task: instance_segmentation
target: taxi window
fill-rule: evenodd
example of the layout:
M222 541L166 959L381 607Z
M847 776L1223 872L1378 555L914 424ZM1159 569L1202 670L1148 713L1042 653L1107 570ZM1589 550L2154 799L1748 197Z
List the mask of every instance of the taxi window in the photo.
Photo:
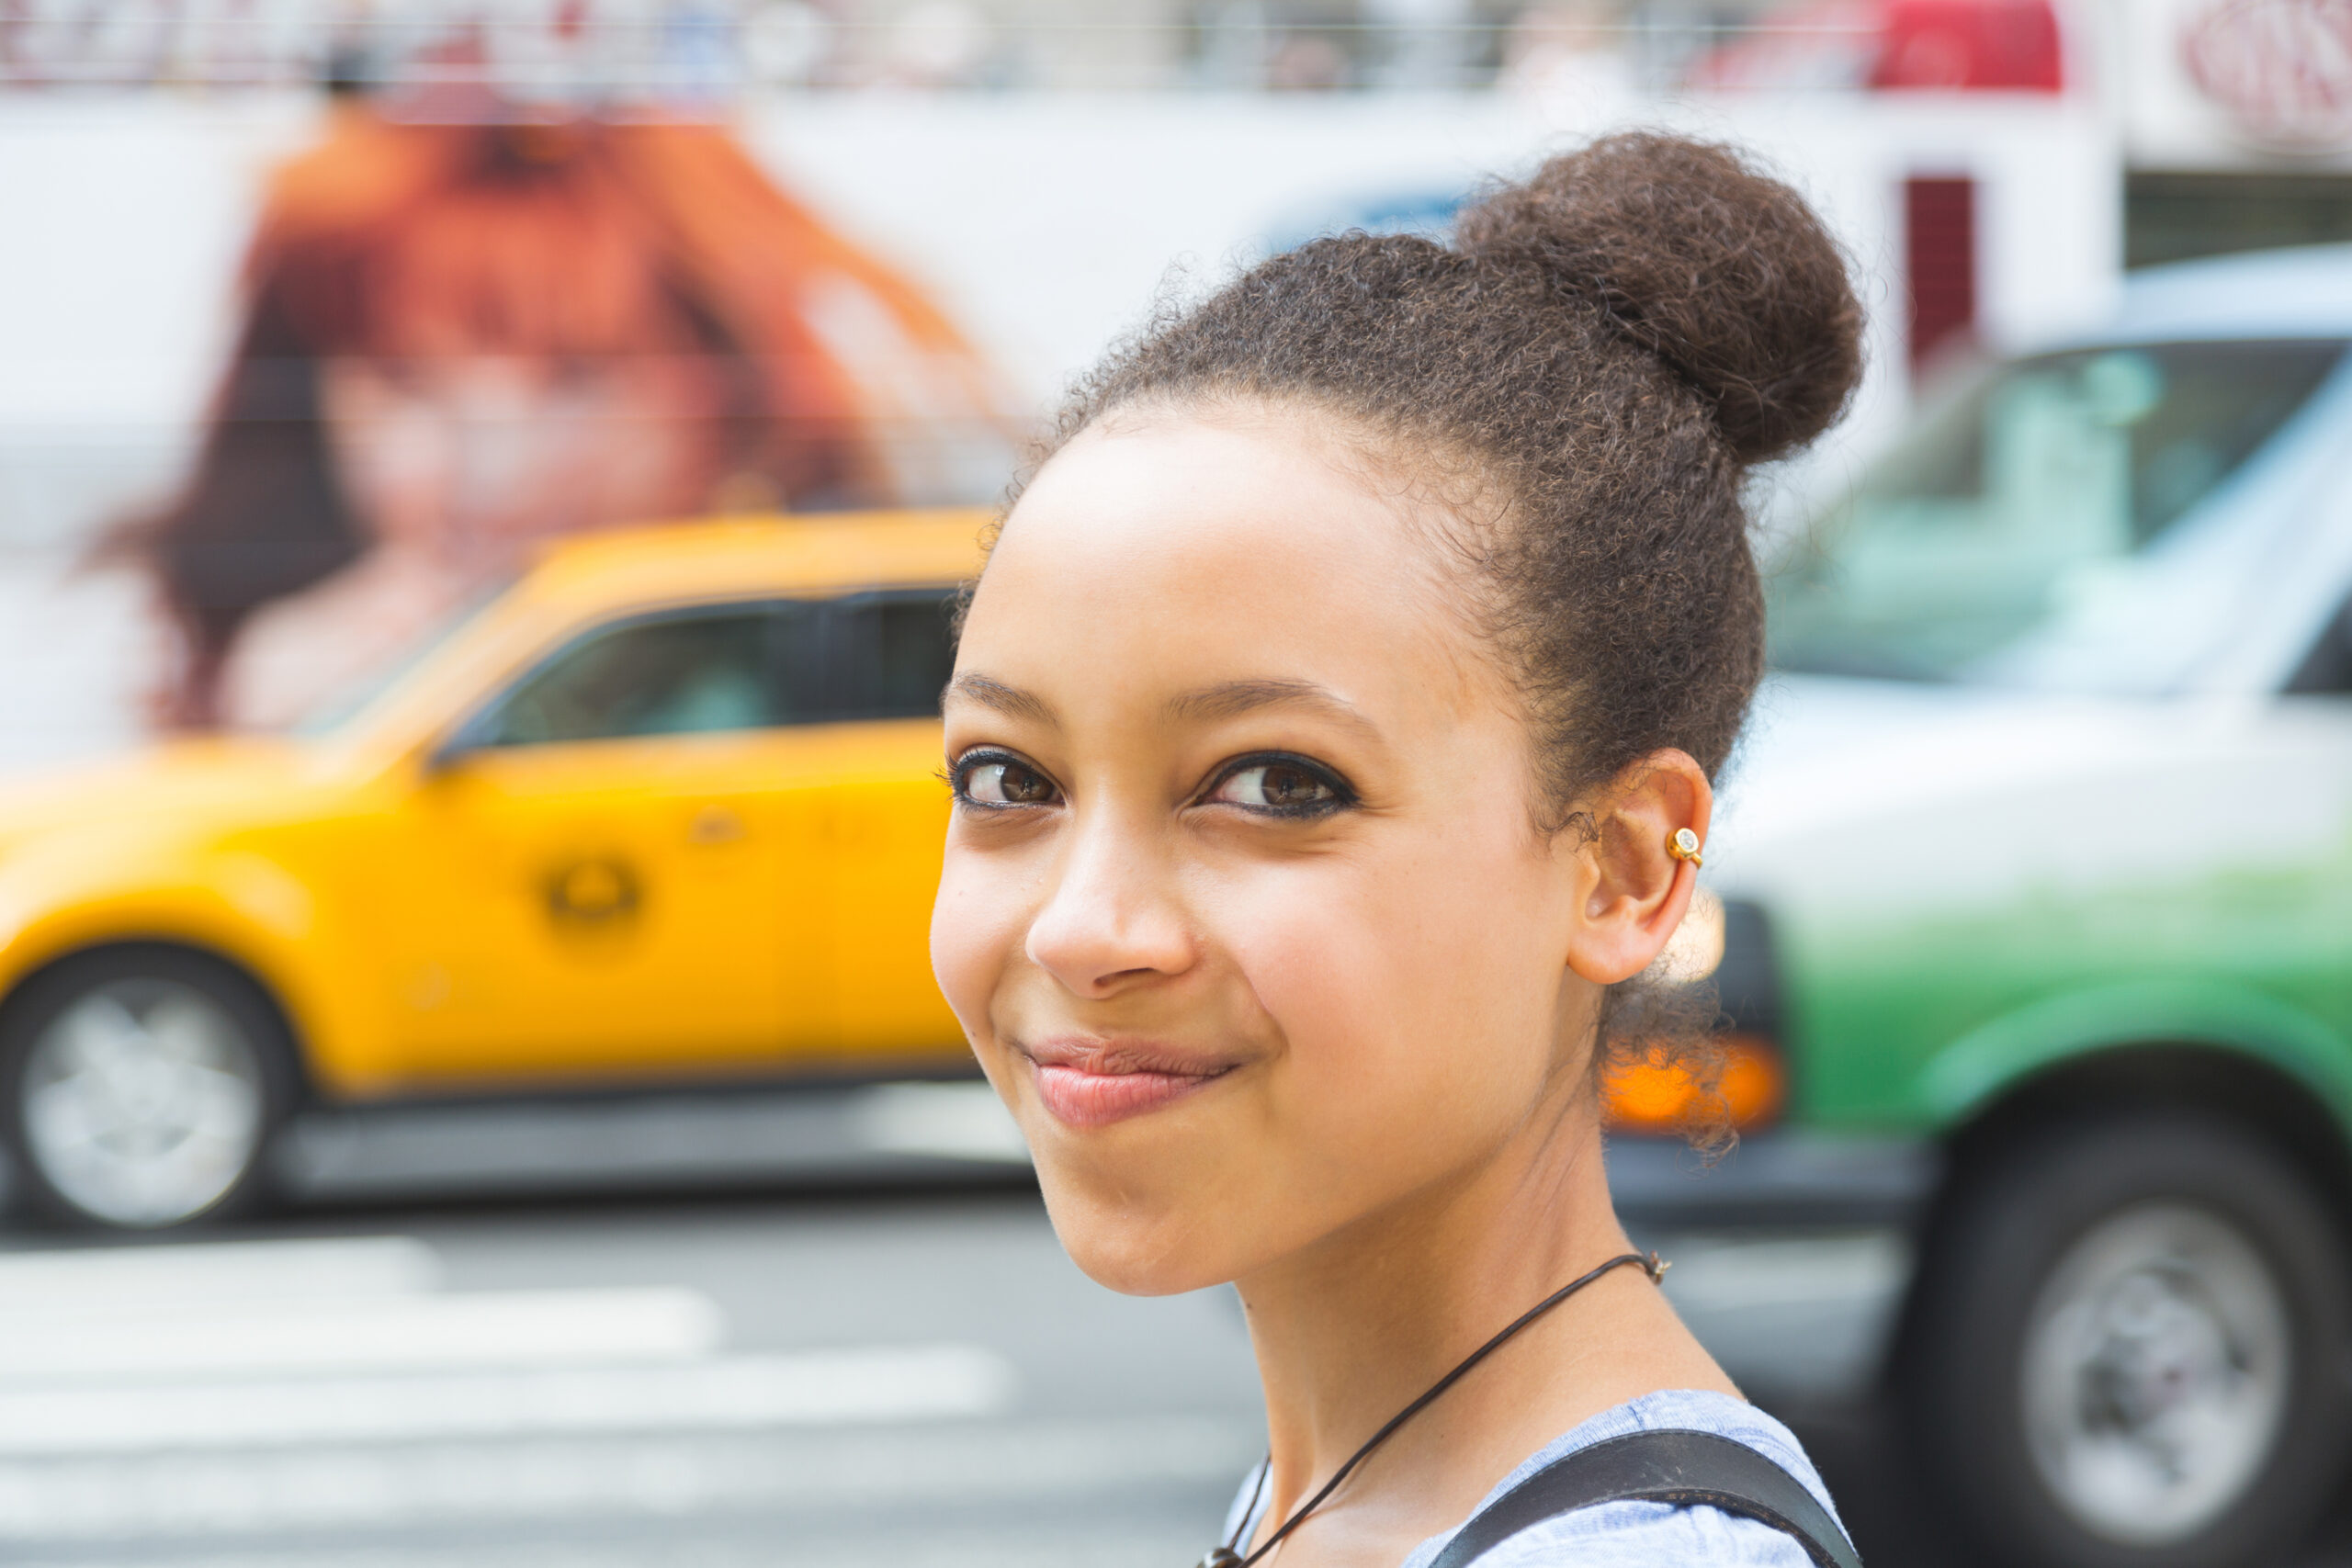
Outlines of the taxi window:
M953 620L956 594L952 589L865 593L832 602L828 607L826 686L822 700L829 717L844 720L935 716L940 711L942 691L952 675L955 652Z
M786 691L775 676L781 619L806 619L813 606L758 605L651 617L593 632L524 679L488 717L480 731L480 745L514 746L747 729L793 722Z
M737 604L640 618L589 632L525 678L493 708L469 728L468 744L503 747L760 728L809 723L935 716L953 666L955 589L929 588L854 594L837 599Z

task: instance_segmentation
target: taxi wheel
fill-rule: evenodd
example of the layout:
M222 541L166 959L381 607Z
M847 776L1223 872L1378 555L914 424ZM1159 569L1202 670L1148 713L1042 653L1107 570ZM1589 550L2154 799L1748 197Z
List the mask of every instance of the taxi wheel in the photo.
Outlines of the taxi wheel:
M30 980L0 1014L0 1084L5 1084L7 1140L25 1198L40 1216L74 1225L151 1230L249 1209L265 1195L268 1141L294 1103L291 1046L277 1013L252 982L226 965L180 949L141 947L106 950L67 961Z
M2343 1233L2302 1170L2245 1131L2206 1118L2154 1114L2049 1131L2018 1146L1959 1192L1923 1270L1899 1389L1924 1480L1989 1560L2042 1568L2204 1568L2288 1560L2324 1513L2343 1473L2352 1418L2352 1300Z

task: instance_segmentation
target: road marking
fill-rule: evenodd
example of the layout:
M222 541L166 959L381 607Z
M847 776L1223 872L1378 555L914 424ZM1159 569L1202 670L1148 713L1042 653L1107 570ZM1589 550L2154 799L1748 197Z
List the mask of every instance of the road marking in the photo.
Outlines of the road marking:
M0 1393L0 1455L32 1457L290 1447L317 1444L762 1427L977 1417L1009 1409L1018 1379L1001 1356L975 1347L938 1344L730 1357L683 1366L561 1369L400 1378L336 1378Z
M0 1319L52 1313L76 1315L146 1314L216 1302L282 1302L409 1295L437 1289L442 1275L437 1256L423 1241L395 1235L333 1239L114 1247L90 1249L0 1253Z
M424 1529L464 1522L684 1517L718 1509L798 1508L852 1516L931 1505L1049 1505L1136 1485L1195 1485L1220 1491L1236 1482L1263 1449L1263 1427L1254 1419L1178 1416L1147 1419L1034 1421L680 1438L579 1439L0 1463L0 1540L68 1542L270 1535L364 1529Z
M464 1367L686 1359L713 1352L723 1336L723 1321L718 1306L700 1292L675 1288L483 1292L232 1306L215 1303L185 1311L164 1299L145 1314L79 1319L0 1315L0 1385L79 1381L430 1370Z

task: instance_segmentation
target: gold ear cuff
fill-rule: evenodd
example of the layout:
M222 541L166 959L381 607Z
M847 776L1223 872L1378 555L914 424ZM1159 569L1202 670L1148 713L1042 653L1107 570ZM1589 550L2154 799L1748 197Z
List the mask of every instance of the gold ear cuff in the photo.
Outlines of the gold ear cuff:
M1668 852L1675 859L1688 862L1696 869L1702 865L1700 838L1691 829L1685 827L1675 830L1668 840Z

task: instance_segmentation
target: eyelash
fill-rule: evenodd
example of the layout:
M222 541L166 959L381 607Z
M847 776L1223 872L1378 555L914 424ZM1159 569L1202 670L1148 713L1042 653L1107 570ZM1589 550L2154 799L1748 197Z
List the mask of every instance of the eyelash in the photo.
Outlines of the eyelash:
M1033 774L1051 785L1052 782L1045 773L1011 751L984 748L969 751L954 760L944 776L958 807L987 812L1035 810L1054 802L989 802L975 798L970 788L972 775L980 768L992 764L1001 764ZM1053 786L1058 797L1058 786Z
M1257 816L1295 820L1316 820L1357 805L1356 793L1336 771L1312 759L1287 751L1261 751L1239 756L1224 764L1196 797L1202 804L1236 776L1253 768L1278 766L1291 768L1309 776L1330 792L1331 799L1295 806L1250 806L1234 802L1219 803Z
M1255 816L1293 820L1315 820L1354 807L1359 799L1349 783L1334 770L1312 759L1288 751L1250 752L1226 761L1194 797L1193 805L1222 804ZM1329 799L1300 805L1246 805L1239 802L1216 802L1211 798L1231 780L1253 768L1287 767L1306 774L1329 792ZM1037 809L1058 802L981 801L971 793L971 777L979 769L995 763L1027 772L1059 791L1047 775L1015 754L997 749L978 749L956 759L944 775L958 806L987 812Z

